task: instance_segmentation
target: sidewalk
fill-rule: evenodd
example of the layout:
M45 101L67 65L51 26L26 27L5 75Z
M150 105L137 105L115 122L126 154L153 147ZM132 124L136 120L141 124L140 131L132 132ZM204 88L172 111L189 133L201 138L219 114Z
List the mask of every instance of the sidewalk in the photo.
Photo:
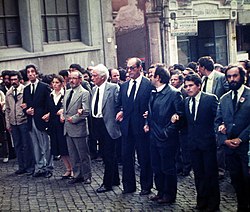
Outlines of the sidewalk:
M35 178L24 175L17 176L13 173L17 168L16 160L10 160L8 164L4 164L1 159L0 166L0 211L49 211L53 212L58 211L128 211L186 211L184 212L197 211L194 208L196 204L193 174L191 176L178 178L178 193L176 203L169 206L167 205L159 205L156 203L149 201L147 196L140 197L139 192L139 184L137 184L137 193L122 195L122 186L114 187L113 191L101 194L98 194L94 191L99 187L102 182L103 170L103 166L102 162L92 161L93 176L91 185L83 185L82 183L73 185L68 185L66 180L61 180L61 175L65 172L62 161L55 161L54 165L55 165L54 175L49 179L43 178ZM236 198L232 187L228 176L225 180L221 181L221 203L220 208L222 212L232 212L236 211ZM137 168L137 177L138 175L138 166Z

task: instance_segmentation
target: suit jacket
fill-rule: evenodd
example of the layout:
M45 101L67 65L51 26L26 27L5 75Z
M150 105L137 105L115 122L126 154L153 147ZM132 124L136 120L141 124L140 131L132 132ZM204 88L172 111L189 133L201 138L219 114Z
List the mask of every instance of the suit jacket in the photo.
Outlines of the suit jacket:
M102 106L102 111L104 123L109 134L112 139L116 139L120 137L121 136L120 127L116 121L116 115L118 110L117 105L119 90L119 86L116 84L111 83L107 82L105 87L104 92ZM97 87L96 85L93 89L93 94L95 94Z
M220 98L223 94L224 94L229 91L229 87L228 83L224 74L217 71L214 71L213 85L212 90L212 94L215 94L218 98L219 100ZM204 76L203 79L204 81Z
M144 120L143 115L147 110L148 112L148 104L151 92L153 88L153 87L148 79L142 76L142 80L138 90L137 93L133 106L129 105L129 98L127 94L127 92L129 85L129 81L124 83L120 86L120 90L118 98L118 106L123 112L123 119L120 124L121 130L123 136L128 136L129 132L129 124L131 120L129 119L133 119L134 127L135 127L134 131L138 134L144 134L144 132L143 128L145 123L145 118Z
M218 129L218 126L224 123L226 127L226 135L222 134L218 132L218 135L223 142L227 139L239 138L243 141L240 145L239 148L243 148L241 146L249 142L250 128L250 111L249 113L250 105L250 90L248 87L244 86L244 90L241 97L237 104L235 111L233 110L232 99L232 91L230 91L221 97L220 102L220 104L218 108L216 120L216 129ZM227 148L229 151L233 151L231 149Z
M173 123L171 122L171 118L174 114L178 114L182 118L184 114L184 107L182 93L170 85L166 85L161 92L152 91L149 103L149 109L148 122L150 129L151 134L153 137L153 139L157 139L159 141L164 141L172 139L176 142L179 135L178 132L180 126L179 122Z
M38 82L37 87L36 87L33 99L32 100L31 89L31 84L25 87L24 90L23 98L23 102L27 104L27 108L23 110L26 114L26 110L31 107L34 108L34 116L33 116L35 124L38 130L43 131L47 130L48 124L48 123L43 120L42 121L42 116L48 112L48 107L47 109L49 96L50 94L50 90L48 85L42 82ZM32 116L31 116L27 114L28 120L28 129L31 130L32 128Z
M88 136L89 133L87 121L87 116L89 115L90 109L90 96L89 92L80 85L74 89L74 93L70 102L67 109L66 108L66 102L69 97L69 96L71 89L66 90L65 96L63 102L63 109L64 113L63 114L65 119L64 128L64 135L68 134L68 136L73 137L84 137ZM71 117L73 118L73 123L68 122L66 118ZM78 109L83 109L83 113L82 114L78 114Z
M214 122L216 115L218 104L218 100L216 96L212 94L208 94L203 92L202 91L198 107L196 116L196 120L194 120L189 108L189 103L191 99L192 98L188 97L185 99L185 113L187 122L188 130L188 138L190 149L193 149L208 150L212 148L216 148L216 139L214 127Z

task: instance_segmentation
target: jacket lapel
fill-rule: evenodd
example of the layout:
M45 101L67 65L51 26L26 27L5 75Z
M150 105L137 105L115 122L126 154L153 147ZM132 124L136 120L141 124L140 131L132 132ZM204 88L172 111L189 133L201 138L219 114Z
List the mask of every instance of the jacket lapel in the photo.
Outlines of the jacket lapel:
M108 83L106 83L104 91L102 105L102 110L104 108L107 101L108 97L110 93L110 87Z
M72 107L82 94L82 90L79 89L79 85L78 88L74 90L74 93L72 98L67 109L67 111ZM68 99L68 94L67 97Z

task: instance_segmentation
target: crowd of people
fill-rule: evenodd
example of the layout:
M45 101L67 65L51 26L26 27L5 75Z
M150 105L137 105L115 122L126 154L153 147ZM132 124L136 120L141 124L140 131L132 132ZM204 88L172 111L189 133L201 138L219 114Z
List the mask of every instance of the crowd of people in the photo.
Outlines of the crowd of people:
M250 95L249 82L250 62L246 60L234 65L223 66L215 63L210 56L203 56L196 62L191 62L185 67L179 63L168 67L163 64L152 64L147 70L143 70L142 61L135 57L127 59L126 69L109 69L102 64L90 66L85 70L78 64L71 64L69 69L61 70L58 74L40 75L37 65L31 64L26 66L24 70L18 71L2 71L2 82L0 88L1 124L1 139L4 156L3 162L7 162L10 157L10 151L14 145L18 166L15 174L50 178L53 174L53 159L61 158L65 167L65 171L62 175L62 179L68 179L69 184L81 183L90 185L92 180L91 165L91 159L102 158L104 165L103 183L96 189L97 193L110 192L114 186L119 186L121 180L123 187L122 194L129 194L136 191L135 160L140 164L140 195L149 195L149 199L160 204L173 204L177 199L177 175L188 176L193 169L197 198L196 209L203 211L218 211L220 203L219 180L223 178L227 169L237 196L237 211L250 211L250 152L249 148L250 122ZM119 176L118 164L122 165L122 180ZM154 184L157 192L154 196L151 192Z

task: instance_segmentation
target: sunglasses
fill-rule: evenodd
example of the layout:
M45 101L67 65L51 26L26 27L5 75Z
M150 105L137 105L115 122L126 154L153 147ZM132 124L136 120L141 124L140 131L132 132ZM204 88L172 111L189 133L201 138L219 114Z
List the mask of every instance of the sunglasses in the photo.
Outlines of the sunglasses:
M138 67L136 66L131 66L126 68L128 71L129 69L132 70L136 69Z

